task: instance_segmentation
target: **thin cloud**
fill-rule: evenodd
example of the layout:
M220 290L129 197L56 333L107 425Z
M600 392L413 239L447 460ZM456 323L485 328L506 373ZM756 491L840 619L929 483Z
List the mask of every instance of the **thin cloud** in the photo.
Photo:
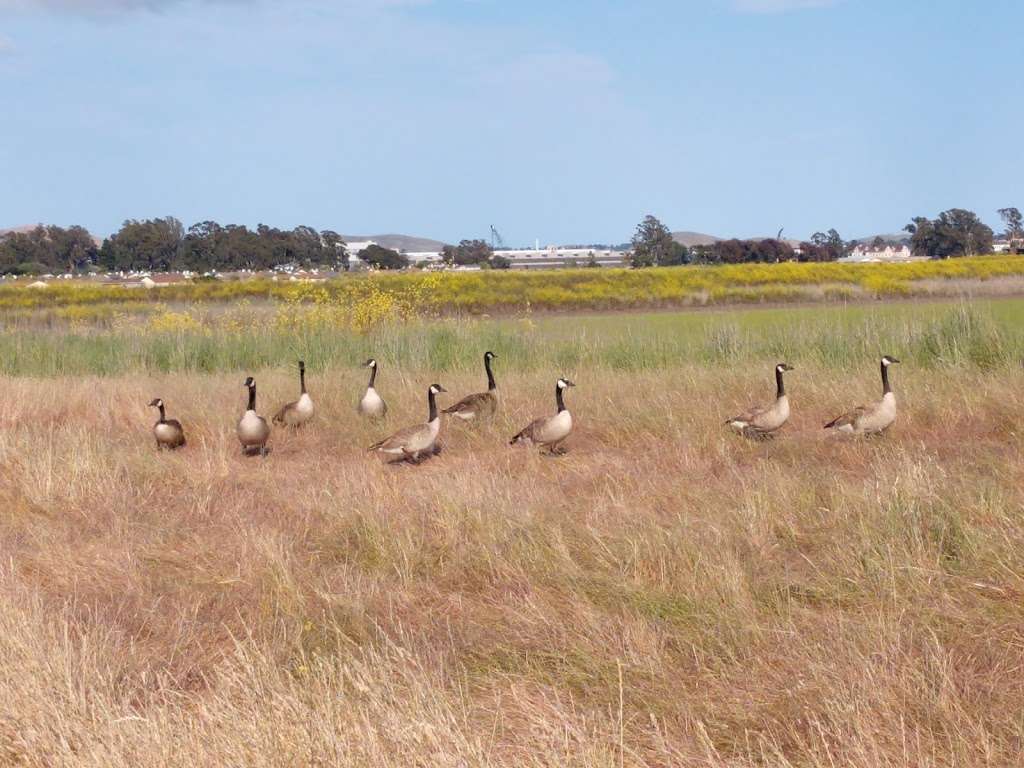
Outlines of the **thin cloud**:
M0 0L0 11L11 10L30 10L37 9L83 15L114 15L141 10L160 11L181 4L185 0ZM201 0L206 4L220 2L244 2L248 0Z
M11 53L15 50L15 47L13 41L2 35L0 35L0 56Z
M838 4L839 0L733 0L734 9L743 13L753 13L768 14L830 7Z

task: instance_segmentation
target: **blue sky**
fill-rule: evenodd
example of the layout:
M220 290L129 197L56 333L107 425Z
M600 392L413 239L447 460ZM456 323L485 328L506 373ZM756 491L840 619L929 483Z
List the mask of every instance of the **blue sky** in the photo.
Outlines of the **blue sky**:
M33 222L80 223L105 236L127 218L173 215L183 220L328 228L351 234L401 232L450 240L487 235L492 222L513 243L622 242L646 212L672 227L740 237L774 233L782 226L792 238L835 226L846 237L898 230L914 215L931 215L952 206L970 207L995 226L999 207L1024 204L1020 38L1024 5L1016 0L561 0L0 0L0 228Z

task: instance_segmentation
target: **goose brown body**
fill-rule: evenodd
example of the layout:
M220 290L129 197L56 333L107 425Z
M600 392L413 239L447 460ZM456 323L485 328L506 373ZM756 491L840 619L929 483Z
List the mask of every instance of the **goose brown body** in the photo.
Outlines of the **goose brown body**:
M425 458L438 452L436 443L440 430L440 419L436 404L436 395L448 391L438 384L432 384L428 390L428 419L426 423L407 427L370 446L367 450L376 453L387 463L406 461L417 464Z
M772 404L755 406L742 413L727 420L726 424L744 436L756 440L770 439L775 431L779 429L788 421L790 414L790 406L783 378L785 372L793 370L792 366L785 363L780 363L775 367L776 387L776 399Z
M858 406L827 423L824 428L836 434L879 434L887 430L895 421L897 413L897 401L889 383L888 368L893 364L899 364L899 360L886 354L881 360L881 375L883 386L883 395L881 400L871 404Z
M266 445L271 432L271 427L264 418L256 413L256 386L252 377L248 377L244 385L248 390L248 407L236 426L236 433L244 454L249 456L266 455L267 451Z
M573 428L573 420L571 414L565 406L563 393L566 388L576 386L566 378L560 378L556 385L556 401L557 411L555 415L536 419L511 438L510 444L538 445L546 448L555 453L565 452L561 444L569 435Z
M388 409L386 402L378 393L375 387L376 378L378 370L378 362L372 358L363 365L371 370L369 381L363 396L360 401L357 409L360 414L371 419L379 419L386 416Z
M313 402L306 389L305 378L305 361L299 361L300 387L300 396L298 400L288 403L281 407L272 420L274 424L293 427L300 427L312 420L315 410Z
M162 399L156 398L148 405L159 409L159 417L153 428L153 432L157 448L163 450L174 450L186 446L186 440L183 428L179 421L174 419L166 419L165 412L165 406Z
M496 356L493 352L487 351L484 356L484 365L488 380L488 391L476 393L467 396L448 408L444 409L444 413L466 421L470 421L491 416L497 411L499 402L497 386L491 367L491 362Z

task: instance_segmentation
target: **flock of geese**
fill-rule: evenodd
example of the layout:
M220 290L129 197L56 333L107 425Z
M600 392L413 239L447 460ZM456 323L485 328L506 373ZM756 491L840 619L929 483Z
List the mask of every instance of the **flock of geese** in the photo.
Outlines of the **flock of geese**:
M377 453L386 463L405 462L417 464L441 451L437 442L441 427L441 413L466 422L480 421L493 416L499 408L500 398L492 367L496 354L488 350L483 357L488 390L468 395L439 413L436 396L448 391L439 384L431 384L427 391L428 416L426 422L404 428L370 446L367 451ZM886 354L880 361L883 394L879 401L854 408L826 424L824 428L838 434L879 434L894 424L897 412L896 399L889 382L889 367L901 361ZM775 365L776 398L772 403L753 407L725 422L731 429L752 440L769 440L789 420L790 408L783 375L794 368L786 363ZM564 401L565 390L576 385L563 376L557 380L555 388L556 413L533 420L511 438L510 443L537 446L554 455L565 453L564 442L573 430L573 418ZM243 382L248 394L247 408L237 424L236 432L243 454L249 456L267 456L272 426L256 409L256 383L251 375ZM298 428L310 422L315 414L314 403L307 390L304 361L298 361L300 398L282 406L271 419L279 427ZM149 404L160 412L152 431L158 449L175 450L186 445L185 433L180 421L166 418L165 402L158 397ZM367 419L378 420L387 415L387 404L376 389L378 362L372 358L364 364L370 371L369 382L356 410Z

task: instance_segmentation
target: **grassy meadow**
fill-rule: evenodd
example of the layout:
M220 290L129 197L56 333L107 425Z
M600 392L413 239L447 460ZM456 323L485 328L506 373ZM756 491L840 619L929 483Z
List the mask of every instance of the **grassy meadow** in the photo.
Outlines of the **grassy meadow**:
M0 348L0 765L49 766L730 766L1006 766L1019 764L1024 745L1024 395L1024 300L948 301L679 312L441 318L370 295L343 310L332 300L174 307L116 317L55 318L56 305L10 308ZM485 386L480 357L492 348L503 405L493 424L442 427L443 454L417 467L383 467L363 449L386 432L425 418L425 387L436 380L452 392L441 404ZM244 406L243 378L256 375L263 415L297 394L294 360L303 357L318 412L314 425L291 435L275 428L266 460L240 457L233 427ZM882 352L904 360L891 374L902 411L882 438L828 439L820 426L847 408L880 396L877 360ZM794 416L774 442L748 443L723 427L726 417L773 396L772 366L782 359L797 367L787 378ZM506 446L509 436L535 416L553 412L553 381L564 373L578 384L566 397L578 425L562 458ZM158 395L186 428L190 445L173 455L154 451L148 402ZM385 425L364 424L353 410L367 379L359 364L372 355L382 362L377 386L392 408Z

